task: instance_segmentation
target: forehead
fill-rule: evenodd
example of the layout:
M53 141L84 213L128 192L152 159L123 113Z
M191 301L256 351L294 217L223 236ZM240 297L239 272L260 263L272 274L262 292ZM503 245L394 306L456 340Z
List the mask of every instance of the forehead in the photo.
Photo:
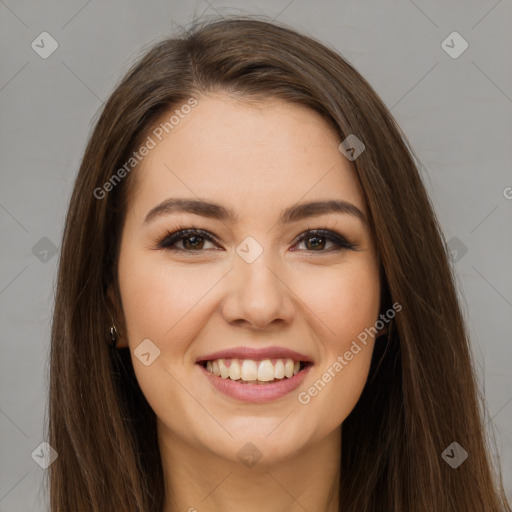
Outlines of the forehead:
M337 149L341 140L331 125L317 113L305 107L280 101L270 100L254 102L237 100L219 95L211 97L199 97L195 107L181 111L179 105L164 115L155 126L163 126L167 122L167 130L148 132L155 144L135 171L135 184L132 197L132 208L142 216L157 203L171 196L208 198L251 216L263 214L302 200L325 199L343 199L352 202L364 212L364 205L360 188L353 166ZM177 109L178 113L169 124L171 116Z

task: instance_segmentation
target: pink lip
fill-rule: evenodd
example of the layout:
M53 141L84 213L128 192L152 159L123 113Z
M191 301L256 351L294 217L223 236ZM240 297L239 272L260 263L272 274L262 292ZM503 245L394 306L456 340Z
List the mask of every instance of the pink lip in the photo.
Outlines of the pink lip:
M306 367L291 378L286 378L276 383L270 384L243 384L228 378L224 379L215 375L207 370L201 364L197 364L199 368L214 387L223 393L231 397L242 401L256 403L263 403L273 401L286 395L296 389L304 380L312 365L307 365Z
M289 358L295 361L300 361L313 363L312 358L292 350L282 347L270 347L258 349L247 347L242 347L223 350L203 356L197 359L196 363L200 363L205 361L219 359L228 359L232 358L257 360L270 359Z

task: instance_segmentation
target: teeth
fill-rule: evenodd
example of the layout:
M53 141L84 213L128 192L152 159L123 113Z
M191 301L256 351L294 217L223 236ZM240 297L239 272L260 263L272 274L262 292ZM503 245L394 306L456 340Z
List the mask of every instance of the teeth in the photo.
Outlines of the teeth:
M227 368L225 364L223 359L219 359L218 362L220 368L221 376L224 380L225 379L229 377L229 368Z
M294 364L292 360L291 359L287 359L285 365L285 376L288 378L292 377L293 375Z
M268 359L257 361L247 359L243 360L237 359L220 359L212 361L207 361L206 368L211 373L224 379L239 380L246 382L270 382L276 379L290 378L299 372L301 367L301 363L288 358L272 360Z
M255 361L251 360L244 360L242 364L241 371L241 379L245 381L258 380L258 367Z
M241 375L241 368L239 364L237 363L233 363L233 361L229 368L229 378L232 380L236 380L240 379Z
M274 366L275 378L277 379L281 379L285 377L285 369L283 361L279 358Z
M274 367L271 362L271 361L267 359L260 362L258 368L257 380L265 382L269 381L274 380Z

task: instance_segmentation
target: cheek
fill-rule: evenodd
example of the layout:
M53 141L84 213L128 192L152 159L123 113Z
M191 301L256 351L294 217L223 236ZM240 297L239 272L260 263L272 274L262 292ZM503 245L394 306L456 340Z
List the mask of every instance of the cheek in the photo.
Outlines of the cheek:
M362 257L355 261L317 273L302 273L301 278L301 298L317 316L317 325L321 328L324 339L328 341L327 346L330 350L334 350L338 353L347 350L346 346L362 332L367 328L374 325L378 318L380 307L380 278L377 266L369 254L368 257Z
M187 423L179 418L204 417L204 412L199 403L193 400L182 384L189 378L188 371L183 363L191 340L198 336L212 312L207 309L212 302L210 293L214 291L214 286L225 272L214 272L198 265L183 266L171 265L165 259L165 254L161 258L141 253L125 251L119 261L119 281L128 340L135 374L141 390L158 417L165 418L165 423L172 426L174 431L185 437L191 435L187 430ZM137 347L147 338L161 351L155 359L150 355L152 361L147 366L137 358Z
M179 344L179 340L193 337L195 331L199 331L201 327L200 316L204 317L204 299L220 277L203 267L191 265L172 266L165 262L165 253L161 259L142 255L129 257L120 260L119 271L119 280L129 343L132 348L142 339L150 338L159 346L170 339Z
M370 330L378 319L380 308L380 284L378 268L373 261L361 259L357 264L341 267L315 279L308 283L303 281L304 286L303 290L310 290L301 296L316 315L316 336L321 339L323 351L321 364L314 376L298 397L301 404L314 413L317 418L316 423L325 431L336 428L346 419L358 401L367 379L373 351L374 340L370 335Z

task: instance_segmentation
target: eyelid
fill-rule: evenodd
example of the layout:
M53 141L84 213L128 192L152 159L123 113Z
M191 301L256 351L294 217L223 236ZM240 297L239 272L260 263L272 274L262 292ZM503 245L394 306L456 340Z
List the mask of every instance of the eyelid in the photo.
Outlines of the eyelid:
M195 254L199 254L205 251L210 251L213 249L188 250L172 247L176 243L190 236L196 235L214 244L221 245L216 236L208 231L198 228L192 225L180 226L171 231L168 230L164 236L160 238L157 244L157 248L166 249L170 251L185 252ZM343 235L326 227L324 228L310 228L309 226L303 231L293 240L292 245L296 245L309 237L317 236L328 240L334 243L336 247L335 249L312 251L305 251L312 253L326 253L334 251L349 250L356 250L357 245L353 243ZM167 244L165 243L167 239L171 239L171 243Z
M326 228L309 228L299 235L295 240L293 245L295 245L310 237L317 236L332 241L336 245L338 250L346 249L351 250L355 250L357 245L350 241L344 236L330 229ZM322 251L307 251L315 254L315 252L322 253L330 252L330 250L326 250Z
M213 234L205 230L191 226L180 226L171 231L168 230L164 236L160 238L157 244L158 248L172 250L171 245L184 239L188 236L196 235L206 240L219 245L219 242ZM202 252L200 251L187 251L180 249L176 249L174 250L185 252ZM166 240L172 238L173 239L171 244L165 244Z

